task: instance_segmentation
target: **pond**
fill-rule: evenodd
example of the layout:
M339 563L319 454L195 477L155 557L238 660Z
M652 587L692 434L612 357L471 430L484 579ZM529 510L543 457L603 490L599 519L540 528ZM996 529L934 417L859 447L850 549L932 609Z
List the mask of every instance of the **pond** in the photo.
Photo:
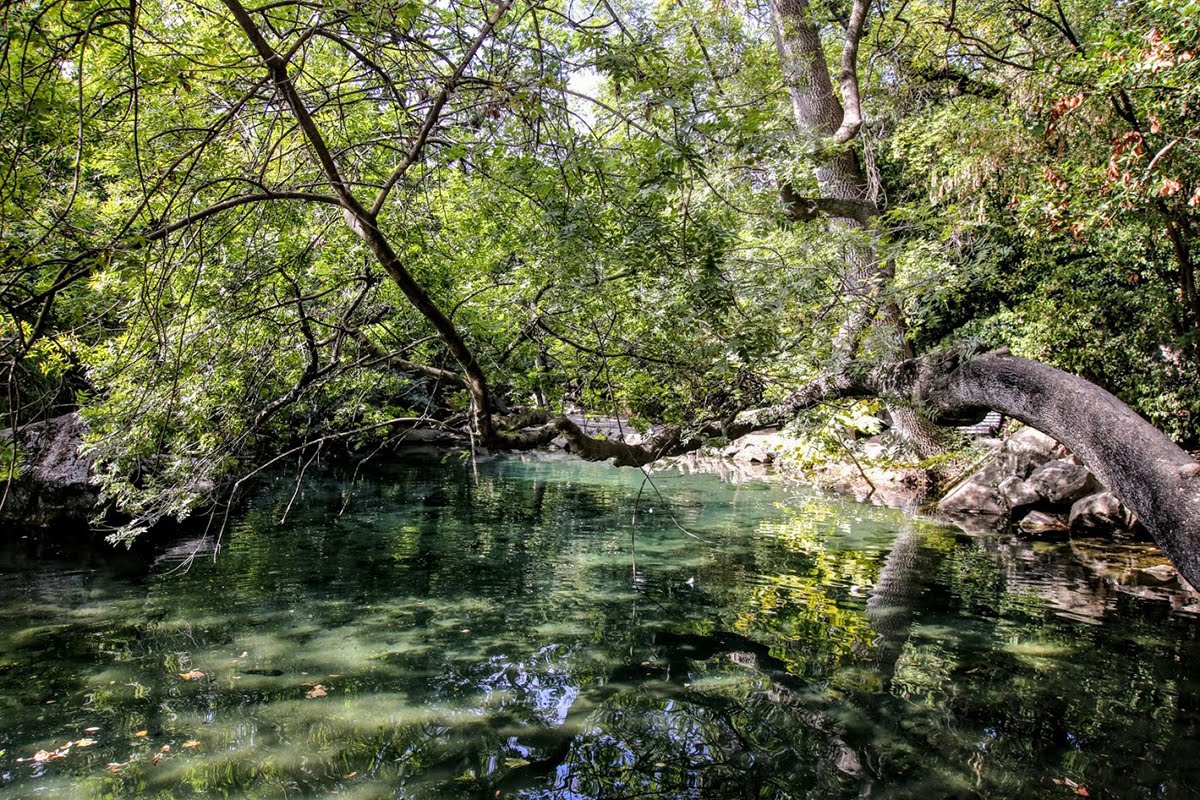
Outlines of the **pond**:
M647 485L639 472L563 459L509 458L471 465L455 457L372 464L359 475L329 469L299 490L283 475L224 531L220 556L183 561L187 544L148 561L106 555L60 562L9 546L0 578L0 797L487 798L1193 797L1200 785L1200 621L1169 592L1120 590L1095 565L1122 548L1098 543L1032 542L1007 534L974 534L892 511L758 482L728 484L712 476L661 472Z

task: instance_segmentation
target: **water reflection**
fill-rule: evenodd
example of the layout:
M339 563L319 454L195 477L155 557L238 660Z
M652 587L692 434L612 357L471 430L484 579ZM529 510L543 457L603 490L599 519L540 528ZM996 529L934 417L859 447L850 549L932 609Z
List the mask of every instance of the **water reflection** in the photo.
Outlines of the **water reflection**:
M1070 797L1082 786L1094 797L1188 797L1200 776L1192 754L1200 740L1195 597L1171 587L1140 544L1044 543L993 533L973 535L882 510L749 483L730 485L705 476L661 475L656 479L677 521L702 539L683 536L657 500L639 510L634 569L632 517L640 473L572 462L512 459L480 464L476 474L458 462L391 465L353 486L333 474L307 485L286 526L275 526L293 488L281 480L227 536L222 558L170 571L191 549L168 550L148 576L94 560L85 568L9 559L0 577L0 790L4 797L446 797L606 798L627 797Z

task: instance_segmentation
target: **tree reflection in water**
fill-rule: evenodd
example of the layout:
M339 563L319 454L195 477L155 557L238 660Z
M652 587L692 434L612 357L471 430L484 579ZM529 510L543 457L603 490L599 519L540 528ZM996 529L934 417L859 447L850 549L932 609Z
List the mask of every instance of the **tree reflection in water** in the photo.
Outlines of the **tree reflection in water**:
M10 796L287 797L529 798L1070 797L1068 780L1106 797L1186 797L1198 783L1197 619L1183 611L1195 599L1143 575L1132 544L1044 543L993 533L973 535L887 511L749 484L734 486L702 476L660 475L657 480L677 519L706 541L685 537L660 510L639 510L636 577L631 581L630 520L641 477L637 473L569 462L502 460L467 469L461 463L396 465L353 487L333 475L309 485L284 529L273 525L292 488L265 494L231 535L218 562L196 562L187 573L120 574L99 562L86 571L45 561L8 563L0 579L0 790ZM17 761L80 739L90 727L96 744L48 762Z

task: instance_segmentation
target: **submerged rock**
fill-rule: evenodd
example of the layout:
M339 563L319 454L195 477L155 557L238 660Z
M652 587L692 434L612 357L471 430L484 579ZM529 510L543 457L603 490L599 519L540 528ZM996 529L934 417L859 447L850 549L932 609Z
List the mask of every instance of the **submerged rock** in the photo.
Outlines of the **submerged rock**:
M1042 533L1066 531L1068 527L1068 521L1063 515L1042 511L1035 510L1023 517L1017 524L1021 530L1031 533Z
M1072 531L1090 531L1118 529L1130 529L1135 521L1134 517L1113 494L1105 491L1087 496L1079 500L1072 505L1069 516L1069 524Z

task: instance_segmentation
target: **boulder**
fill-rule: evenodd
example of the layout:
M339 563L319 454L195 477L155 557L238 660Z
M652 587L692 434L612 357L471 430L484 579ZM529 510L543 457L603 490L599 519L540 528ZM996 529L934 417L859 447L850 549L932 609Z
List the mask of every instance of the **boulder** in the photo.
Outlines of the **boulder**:
M83 522L97 510L98 488L91 483L93 463L79 452L89 428L86 422L77 412L22 426L17 431L18 461L18 474L9 490L0 516L33 526L47 526L67 522ZM12 443L14 433L9 429L0 433L0 444Z
M1043 533L1064 531L1068 530L1068 521L1064 516L1057 514L1041 511L1032 511L1019 521L1018 528L1028 533Z
M742 447L732 454L731 458L738 462L768 464L774 462L774 453L758 444L750 443Z
M1000 482L998 490L1007 503L1010 509L1016 510L1036 505L1042 499L1040 494L1028 485L1026 481L1015 475L1011 475Z
M975 478L971 478L959 485L940 501L939 509L946 512L972 514L1007 515L1010 510L1005 500L995 487Z
M1007 439L1001 451L1010 454L1013 467L1009 474L1014 474L1022 478L1027 478L1033 470L1053 460L1065 457L1068 453L1065 447L1049 436L1035 429L1027 427L1022 429Z
M1028 469L1020 454L1011 452L1002 447L971 479L995 488L1006 478L1015 474L1023 476L1028 474Z
M1079 499L1072 505L1069 516L1069 526L1072 531L1104 531L1116 529L1121 530L1129 529L1133 523L1133 516L1114 495L1108 492L1100 492Z
M939 510L950 513L960 525L971 514L1002 516L1027 532L1050 532L1066 530L1091 533L1135 530L1137 518L1105 489L1079 458L1049 436L1031 428L1023 428L1005 441L979 470L952 489L939 504Z
M1054 459L1037 468L1027 479L1027 486L1053 504L1070 503L1096 491L1099 487L1092 475L1086 468L1062 459Z

